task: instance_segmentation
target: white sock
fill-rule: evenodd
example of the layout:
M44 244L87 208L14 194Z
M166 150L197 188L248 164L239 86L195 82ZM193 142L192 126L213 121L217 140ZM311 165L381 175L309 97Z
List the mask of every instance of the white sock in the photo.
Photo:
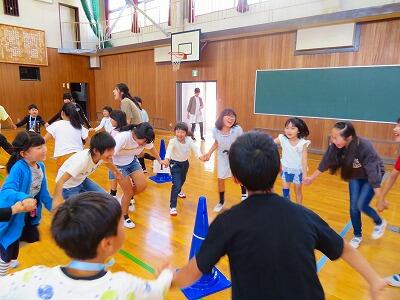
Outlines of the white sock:
M10 264L9 262L7 263L0 259L0 277L2 276L6 276L8 273L9 268Z

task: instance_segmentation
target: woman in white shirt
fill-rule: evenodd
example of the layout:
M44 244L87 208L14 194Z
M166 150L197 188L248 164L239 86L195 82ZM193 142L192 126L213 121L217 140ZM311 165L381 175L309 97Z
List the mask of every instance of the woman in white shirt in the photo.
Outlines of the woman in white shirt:
M61 112L61 116L62 120L57 121L46 127L47 133L44 138L46 141L51 137L55 139L54 154L56 161L57 171L65 161L73 154L79 151L83 150L83 142L88 136L88 130L81 125L79 116L74 105L69 103L63 105Z
M122 174L122 178L117 181L124 193L121 200L122 211L124 218L124 226L128 228L132 228L136 226L129 217L129 210L134 211L134 206L130 205L130 200L133 196L142 192L146 189L147 185L146 179L137 157L144 149L148 149L157 160L162 163L160 156L154 148L153 144L155 137L154 131L152 127L149 123L145 122L138 125L128 125L120 130L114 138L116 142L116 146L114 150L113 162Z

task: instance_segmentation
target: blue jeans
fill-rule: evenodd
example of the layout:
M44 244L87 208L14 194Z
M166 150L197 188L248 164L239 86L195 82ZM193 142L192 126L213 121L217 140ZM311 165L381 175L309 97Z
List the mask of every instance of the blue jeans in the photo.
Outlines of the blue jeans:
M106 193L107 192L103 189L97 184L88 178L86 178L81 184L75 187L69 188L63 188L62 193L64 200L66 200L71 197L80 194L80 193L92 191L93 192L102 192Z
M177 204L177 199L178 195L181 191L181 189L185 182L187 173L188 172L189 164L188 160L181 162L171 160L170 165L171 174L172 178L172 186L170 198L170 208L176 208Z
M354 232L354 236L361 237L362 235L361 212L365 213L368 216L372 219L376 225L382 224L382 220L376 211L369 205L371 201L374 196L374 191L372 187L369 183L367 179L353 179L349 181L350 203L350 215L353 228Z

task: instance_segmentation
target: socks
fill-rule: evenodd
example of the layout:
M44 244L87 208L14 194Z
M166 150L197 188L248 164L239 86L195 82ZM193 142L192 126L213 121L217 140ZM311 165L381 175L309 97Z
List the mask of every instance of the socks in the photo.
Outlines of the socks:
M0 259L0 277L5 276L6 276L10 267L10 262L4 262L4 261Z
M247 191L245 187L241 185L240 188L241 186L241 191L242 195L247 195Z
M115 196L117 195L117 190L113 190L111 189L110 191L110 195Z
M224 202L224 192L219 192L219 196L220 198L219 203L223 204Z
M282 189L283 191L283 197L285 198L290 199L290 189L286 189L284 188Z

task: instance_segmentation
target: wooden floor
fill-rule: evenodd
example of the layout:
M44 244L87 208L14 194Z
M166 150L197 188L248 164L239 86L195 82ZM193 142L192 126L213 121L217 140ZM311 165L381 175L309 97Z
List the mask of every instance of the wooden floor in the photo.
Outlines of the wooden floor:
M158 185L149 180L147 191L136 197L136 211L130 215L136 224L136 229L127 230L126 240L123 249L153 268L168 259L173 266L181 266L187 262L191 241L198 197L203 194L207 198L209 221L215 218L216 214L212 210L218 199L214 157L206 164L192 158L187 181L183 190L187 194L187 199L179 199L177 217L169 217L169 197L171 184ZM312 186L304 188L305 199L303 204L317 213L339 233L349 221L347 185L334 175L322 174ZM367 284L362 278L341 260L334 262L328 260L319 274L327 299L369 299ZM371 240L370 235L373 225L370 219L363 217L364 240L359 250L383 277L400 271L400 235L389 231L379 240ZM68 259L50 238L49 229L51 214L45 212L40 228L42 241L22 248L19 257L20 265L19 269L41 264L51 266L68 263ZM389 224L400 225L400 184L397 183L390 194L390 208L383 215ZM147 278L152 278L152 274L141 266L120 254L116 254L116 264L111 270L116 271L123 270ZM53 140L48 145L47 176L51 194L53 193L55 176L55 161L50 158L53 153ZM226 192L227 208L240 201L240 188L228 179ZM109 191L106 168L102 167L91 177ZM382 294L382 300L400 299L400 288L388 287ZM217 267L229 277L229 267L227 258L223 258ZM206 299L230 299L230 289L211 296ZM185 299L180 290L170 290L167 299ZM320 158L319 156L311 155L309 161L310 172L314 171ZM169 138L170 132L157 132L157 146L161 138ZM8 155L2 150L0 154L0 164L6 164ZM15 131L2 130L10 141L16 135ZM213 141L210 137L202 145L202 149L210 147ZM275 189L278 193L281 189L281 182L278 178ZM344 239L349 240L352 234L351 229ZM6 175L5 170L0 170L1 175ZM316 259L321 258L321 254L317 252ZM290 290L290 281L286 287ZM150 162L147 169L151 170Z

